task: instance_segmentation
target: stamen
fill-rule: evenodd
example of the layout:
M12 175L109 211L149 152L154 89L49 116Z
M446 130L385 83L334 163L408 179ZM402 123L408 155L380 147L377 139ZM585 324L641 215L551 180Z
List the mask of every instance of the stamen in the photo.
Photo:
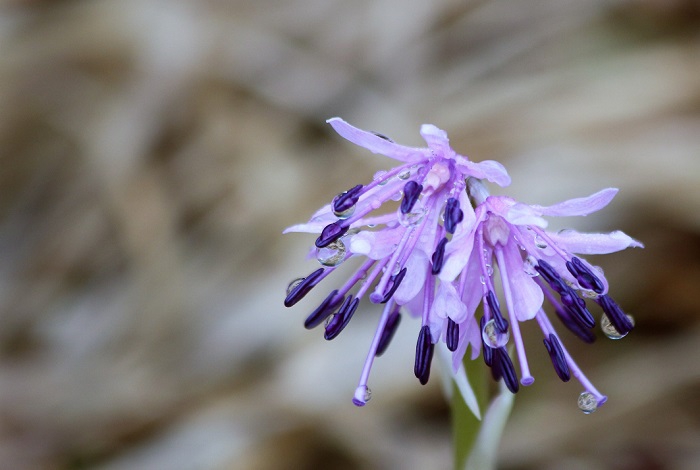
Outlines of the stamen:
M381 299L380 303L386 303L394 294L400 285L405 276L407 272L407 268L405 266L399 273L391 277L392 281L393 281L391 286L382 299Z
M582 288L592 290L598 294L602 294L604 290L604 285L596 275L578 258L574 256L571 260L566 262L566 266L570 273L575 277Z
M349 230L349 225L345 225L340 221L336 221L326 226L322 231L320 235L317 239L315 243L316 247L321 248L326 246L335 241L344 235Z
M414 181L408 181L404 187L404 196L401 203L400 209L402 214L408 214L411 210L415 204L423 189L422 185Z
M363 367L363 369L355 395L352 402L357 406L364 406L368 400L370 395L367 385L371 369L382 334L386 327L389 313L394 307L394 302L393 300L386 304L386 305L381 316Z
M628 334L633 329L634 324L622 310L612 298L607 295L600 295L596 301L601 307L607 316L608 318L619 334L624 335Z
M508 389L513 393L517 393L519 390L519 384L513 363L506 350L505 347L501 347L494 350L494 364L498 364L498 370L504 381Z
M333 290L328 296L307 318L304 324L305 328L311 329L322 323L332 312L335 307L342 301L343 297L337 296L338 290Z
M325 329L324 338L327 340L331 340L338 336L348 324L358 306L360 300L355 297L354 301L352 295L349 295L343 303L338 312Z
M570 371L561 346L556 336L552 333L550 333L548 338L543 339L544 344L549 354L556 373L562 381L567 382L570 380Z
M443 263L444 259L445 247L448 240L446 237L443 237L438 244L432 256L432 274L436 275L440 273Z
M399 307L397 307L389 316L384 327L377 347L376 356L381 356L385 352L389 345L399 325L401 320L401 316L399 312Z
M428 325L424 325L420 331L416 347L416 354L414 368L414 373L422 385L424 385L428 382L430 373L430 368L434 350L430 329Z
M284 300L284 304L286 307L290 307L294 305L299 301L322 279L321 276L326 268L320 268L310 274L290 292Z
M492 313L496 328L498 329L499 333L506 333L508 329L509 323L503 316L500 310L499 303L493 291L489 290L487 296L487 302Z
M595 325L595 321L591 313L588 311L584 300L579 297L574 289L567 285L553 267L545 261L540 259L534 268L550 286L551 288L559 294L563 305L567 307L567 310L579 320L586 327L591 328Z
M342 193L335 197L332 204L332 208L335 213L342 213L348 210L354 206L359 200L359 196L364 186L360 184Z
M460 208L460 204L458 199L454 198L449 198L446 204L444 214L444 226L446 231L451 234L454 234L457 226L463 219L463 212Z
M448 318L447 330L446 335L446 345L449 350L453 352L457 350L458 345L459 341L459 330L460 332L459 324L455 322L450 318Z
M592 330L587 328L579 321L577 317L569 313L567 309L556 300L550 290L545 287L540 279L535 279L549 302L554 306L555 312L558 317L563 324L568 329L581 340L587 343L593 343L596 339L596 337Z

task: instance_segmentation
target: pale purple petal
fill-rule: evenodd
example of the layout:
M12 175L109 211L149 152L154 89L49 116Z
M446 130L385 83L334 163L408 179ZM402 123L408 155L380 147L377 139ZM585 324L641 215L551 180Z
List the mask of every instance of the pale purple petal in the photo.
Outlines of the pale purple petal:
M403 230L389 229L385 229L376 232L368 231L363 231L353 236L350 240L349 248L352 253L364 255L372 259L379 260L391 255L400 241L403 234Z
M393 297L397 304L404 305L417 296L421 291L424 285L428 266L428 258L421 252L414 252L408 259L405 265L407 270L404 278Z
M586 254L607 254L623 250L632 247L636 247L643 248L643 244L621 231L616 231L609 233L580 233L574 230L565 230L558 233L548 233L551 239L559 246L571 253Z
M473 162L462 156L456 156L455 158L458 164L462 167L465 174L481 179L485 179L502 187L510 186L511 179L507 171L503 165L498 162L490 160L486 160L481 162Z
M444 130L440 129L433 125L429 124L425 124L421 126L420 133L430 148L437 153L445 158L451 158L454 152L449 145L449 140L447 134Z
M336 117L326 121L336 130L336 132L346 139L375 153L381 154L394 159L405 162L418 161L428 157L429 153L427 149L409 147L400 145L379 137L373 133L359 129L349 124L340 118Z
M618 192L618 188L607 188L587 197L571 199L551 206L541 206L535 205L531 206L535 211L542 215L563 217L564 216L584 216L606 207Z
M465 208L464 213L464 220L458 227L451 241L446 245L445 254L445 260L439 276L440 280L448 282L454 280L465 267L473 249L475 233L477 227L486 214L483 206L479 206L476 213L470 210L471 206L466 200L466 194L463 199L460 195L460 205Z
M530 205L519 203L517 203L509 208L504 218L513 225L528 225L537 226L542 228L546 228L548 224L546 220L539 216L539 215Z
M534 318L536 314L542 306L544 298L542 290L532 278L525 272L524 268L523 259L517 244L513 243L508 243L503 249L503 255L506 265L507 277L504 281L510 283L512 297L514 313L518 321L525 321Z
M435 315L443 319L448 317L457 323L463 322L467 316L467 311L466 307L461 301L454 285L449 282L441 282L438 287L434 302L433 302L430 315Z

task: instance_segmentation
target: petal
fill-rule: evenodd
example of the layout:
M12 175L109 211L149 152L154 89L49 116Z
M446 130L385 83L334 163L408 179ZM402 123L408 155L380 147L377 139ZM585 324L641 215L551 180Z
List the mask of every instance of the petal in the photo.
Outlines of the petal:
M500 272L507 271L507 279L503 279L503 282L508 282L511 288L511 292L513 304L508 306L511 315L514 314L518 321L525 321L534 318L536 314L542 306L544 298L542 290L534 280L525 272L522 255L516 243L512 242L506 245L502 250L504 260L507 267Z
M355 254L362 254L372 259L379 260L391 255L400 241L404 231L392 229L385 229L377 231L362 231L351 237L349 246L350 251Z
M465 174L481 179L485 179L502 187L510 186L511 179L507 171L503 165L498 162L490 160L486 160L481 162L473 162L462 156L458 156L455 158L459 166L462 166Z
M467 314L466 306L462 303L456 290L453 284L449 282L441 282L437 290L436 296L431 309L431 316L435 315L441 318L451 318L454 322L459 323L463 322L466 318Z
M375 153L381 154L394 159L405 162L417 161L428 157L429 151L426 149L403 146L382 138L371 132L361 130L349 124L340 118L335 117L326 121L336 130L336 132L346 139Z
M437 346L437 356L440 361L447 378L452 378L467 406L477 419L481 419L480 411L476 396L468 380L464 367L460 363L460 367L455 371L450 365L450 352L443 343ZM447 382L445 389L451 395L452 388L452 384Z
M478 225L485 216L486 212L483 208L483 206L479 206L476 213L470 210L471 206L468 202L466 203L460 195L460 202L462 207L464 207L464 220L458 227L451 241L447 243L445 253L445 260L439 276L442 281L453 281L465 267L469 259L473 249L475 236Z
M607 254L623 250L632 247L637 247L644 248L643 244L621 231L614 231L610 233L580 233L574 230L565 230L558 233L548 233L549 237L558 245L570 253L587 254Z
M546 220L539 216L539 215L530 205L519 203L517 203L509 208L504 218L513 225L528 225L537 226L542 228L546 228L548 224Z
M428 266L428 259L422 252L414 252L408 259L405 265L407 270L404 278L393 297L397 304L404 305L417 296L421 291L425 283Z
M454 153L449 144L449 140L446 132L431 124L423 124L420 131L421 135L432 150L446 158L451 158Z
M618 192L618 188L607 188L587 197L571 199L551 206L539 206L535 205L531 206L535 211L542 215L553 216L584 216L601 209L608 205Z

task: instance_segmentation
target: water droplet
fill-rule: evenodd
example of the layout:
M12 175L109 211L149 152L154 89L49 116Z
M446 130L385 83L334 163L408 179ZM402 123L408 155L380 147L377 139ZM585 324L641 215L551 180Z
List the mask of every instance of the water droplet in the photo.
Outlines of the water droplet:
M491 277L493 275L494 271L493 267L489 264L487 264L485 265L486 271L487 276Z
M355 204L347 209L339 212L334 209L333 210L334 215L337 217L342 220L346 219L350 217L354 214L355 210Z
M402 268L400 263L398 261L396 264L395 262L394 268L392 272L392 275L396 275L400 272Z
M578 398L578 406L581 411L585 414L590 414L596 411L598 405L597 401L595 397L592 393L586 391L581 393Z
M346 253L346 248L344 243L339 239L322 248L317 249L317 259L322 265L331 267L339 265L344 261Z
M324 324L324 328L327 328L328 326L336 315L337 314L333 314L329 316L328 316L325 321Z
M601 324L600 322L601 329L606 336L612 340L616 340L624 338L628 334L621 334L614 326L611 322L608 316L604 314L601 318ZM634 327L634 318L630 315L626 315Z
M524 245L520 244L518 244L519 249L522 251L526 251L526 249Z
M410 170L406 170L398 174L398 178L402 180L406 180L411 176L411 172Z
M480 279L481 284L485 285L486 283L485 279L483 275L482 276L481 274Z
M580 289L582 296L587 298L594 299L598 298L599 296L600 295L591 290L585 289Z
M357 406L363 406L371 399L372 393L369 387L361 385L356 388L353 400L353 403Z
M546 242L538 235L537 235L534 240L535 244L536 247L540 249L546 249L548 246Z
M370 228L375 228L376 226L376 224L370 223L372 224L367 224L367 227Z
M495 324L495 320L491 318L484 326L482 333L482 337L487 346L494 348L498 348L506 345L509 339L509 332L507 331L504 333L499 332Z
M305 278L301 277L293 280L289 283L287 287L286 294L289 295L299 284L305 280Z
M524 261L523 267L526 274L532 277L540 276L538 275L540 274L536 271L535 267L538 263L537 259L533 256L529 254Z
M400 207L397 212L399 221L403 226L408 227L415 226L419 224L423 219L427 211L427 210L423 205L421 199L417 199L411 211L405 214L401 212Z
M398 191L389 198L394 201L400 201L403 196L403 191Z
M385 179L385 175L387 174L387 171L383 170L379 170L381 171L376 172L374 176L374 181L379 181L378 185L384 185L388 183L388 178Z

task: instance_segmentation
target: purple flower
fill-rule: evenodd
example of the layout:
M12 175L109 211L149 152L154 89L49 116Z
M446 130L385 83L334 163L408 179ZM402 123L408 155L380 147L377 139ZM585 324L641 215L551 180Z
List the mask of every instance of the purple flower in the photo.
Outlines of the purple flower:
M594 318L588 309L585 299L589 299L599 304L603 311L601 326L605 334L612 339L623 338L634 326L632 318L624 313L608 294L608 284L602 271L574 254L604 254L643 245L620 231L604 234L585 234L570 230L554 233L545 230L547 223L541 216L582 216L600 210L612 200L618 190L609 188L585 198L573 199L548 207L521 204L508 197L489 195L482 181L470 177L466 191L475 207L475 222L457 231L446 248L435 305L442 302L451 306L432 312L429 323L433 332L441 331L446 342L450 342L450 321L457 323L460 331L453 357L453 368L459 367L468 345L472 347L472 359L477 357L483 345L483 358L497 381L502 378L512 392L517 392L520 384L528 386L535 381L530 373L519 323L535 318L544 334L544 344L557 374L564 382L574 375L586 389L579 398L579 407L586 413L592 412L607 400L584 375L566 350L542 306L545 298L553 305L556 314L567 328L585 342L594 342ZM512 335L520 371L520 380L506 349ZM496 294L494 274L497 268L505 306L501 305ZM484 313L478 328L474 313L481 302ZM458 310L457 301L465 307L456 317L450 313ZM441 288L445 299L441 301Z
M452 245L458 237L471 231L475 222L475 214L465 191L467 178L484 179L503 186L510 184L510 178L503 166L494 161L472 162L450 148L446 133L433 125L421 126L421 134L428 145L427 149L399 145L382 135L357 129L337 117L328 121L335 130L346 139L371 151L401 161L400 165L386 172L379 172L371 183L364 185L359 184L336 196L333 201L316 212L307 223L288 227L285 232L307 232L319 234L311 253L323 266L304 278L290 283L284 304L289 307L297 303L316 285L336 270L341 263L353 257L362 258L361 264L345 283L334 291L310 314L305 323L308 329L325 322L325 339L333 339L344 329L355 312L359 302L366 294L371 302L385 304L352 402L361 407L369 400L368 377L374 358L385 351L401 319L400 307L404 306L414 315L422 319L416 347L415 374L423 385L428 381L435 343L441 338L443 327L434 321L435 315L447 318L444 329L448 337L447 346L457 348L460 335L459 324L466 321L468 309L462 304L452 283L444 282L435 290L437 277L448 260L445 255L459 251ZM400 202L397 207L375 216L376 210L393 201ZM464 375L463 369L456 368L454 373ZM466 383L466 378L460 375L458 383Z

